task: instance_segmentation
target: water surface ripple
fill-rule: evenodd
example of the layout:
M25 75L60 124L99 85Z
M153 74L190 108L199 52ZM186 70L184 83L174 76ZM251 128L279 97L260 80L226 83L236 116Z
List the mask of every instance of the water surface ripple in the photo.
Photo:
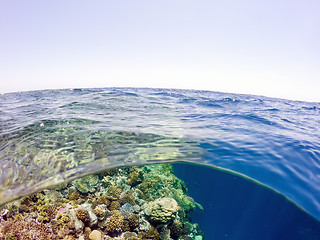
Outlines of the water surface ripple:
M156 89L107 88L109 89L81 89L51 90L4 94L0 95L0 205L21 196L92 173L113 167L157 162L188 161L225 168L242 174L262 183L281 193L293 201L320 221L320 104L269 98L257 96L201 91Z

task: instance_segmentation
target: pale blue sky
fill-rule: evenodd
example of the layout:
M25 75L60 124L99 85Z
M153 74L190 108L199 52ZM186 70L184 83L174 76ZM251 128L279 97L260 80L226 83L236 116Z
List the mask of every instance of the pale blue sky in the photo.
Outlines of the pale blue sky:
M313 101L320 101L320 0L290 0L250 1L246 0L212 1L165 0L159 1L142 0L120 1L106 1L59 0L55 1L33 0L0 0L0 92L55 88L98 87L154 87L200 89L228 92L254 94L275 97Z

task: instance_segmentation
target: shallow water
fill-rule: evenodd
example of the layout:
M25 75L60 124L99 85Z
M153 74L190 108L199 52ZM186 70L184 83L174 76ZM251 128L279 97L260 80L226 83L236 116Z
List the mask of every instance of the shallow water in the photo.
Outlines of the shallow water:
M4 94L0 96L0 202L5 203L18 197L105 169L118 166L171 161L191 161L225 168L245 175L273 189L294 202L315 218L320 220L320 104L276 99L257 96L198 91L155 89L113 89L95 89L51 90Z

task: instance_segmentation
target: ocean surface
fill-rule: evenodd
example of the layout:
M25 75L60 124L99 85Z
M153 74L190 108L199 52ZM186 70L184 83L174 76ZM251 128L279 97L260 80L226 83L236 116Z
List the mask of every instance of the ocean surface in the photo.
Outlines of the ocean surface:
M185 181L191 196L205 208L202 212L199 208L194 217L206 233L207 239L320 239L320 104L247 95L202 91L158 89L107 88L103 89L73 89L36 91L4 94L0 95L0 205L18 198L93 173L114 167L165 162L175 162L176 174Z

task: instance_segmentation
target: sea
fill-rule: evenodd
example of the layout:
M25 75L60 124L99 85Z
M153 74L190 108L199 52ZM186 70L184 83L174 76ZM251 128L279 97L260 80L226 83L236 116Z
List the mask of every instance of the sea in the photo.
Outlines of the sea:
M205 233L205 239L253 240L282 239L320 239L320 103L296 101L261 96L192 90L139 88L97 88L93 89L75 89L47 90L0 94L0 204L4 204L24 196L71 181L84 176L117 167L159 163L172 163L177 177L181 178L187 186L189 195L202 206L191 213L193 219Z

